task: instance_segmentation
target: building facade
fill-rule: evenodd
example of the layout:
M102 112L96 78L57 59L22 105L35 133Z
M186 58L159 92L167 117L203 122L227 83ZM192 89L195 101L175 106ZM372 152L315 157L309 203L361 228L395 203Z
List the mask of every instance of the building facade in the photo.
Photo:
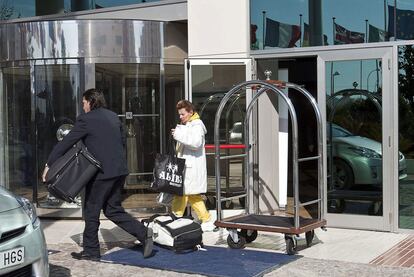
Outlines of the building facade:
M324 121L323 131L324 141L323 212L329 226L390 231L409 232L414 228L413 189L411 179L414 174L412 132L413 95L411 91L414 35L414 4L400 0L268 1L264 0L156 1L111 1L90 1L53 1L55 5L42 6L43 1L13 1L0 1L1 33L0 64L1 70L0 139L2 184L17 193L27 195L48 213L55 209L63 216L75 215L78 208L61 203L56 207L39 180L39 174L49 151L56 141L55 132L63 124L71 124L80 112L80 95L85 88L98 87L105 91L111 109L117 112L128 130L128 165L132 173L124 187L125 205L133 210L154 205L148 190L154 153L164 151L166 136L176 120L174 106L176 100L185 96L196 104L208 129L207 144L213 144L214 114L221 97L236 84L249 79L279 79L301 85L317 99ZM259 209L265 213L281 208L289 208L291 196L290 123L286 109L276 97L268 96L260 100L255 119L257 130L257 185L261 193ZM297 108L299 133L299 154L302 158L316 153L315 124L306 101L286 90ZM249 91L235 98L221 126L224 143L241 144L241 123L251 95ZM315 197L317 163L309 162L300 167L300 200L304 202ZM238 160L222 164L225 175L222 186L230 193L238 190L243 182L242 170L245 165ZM214 171L210 160L208 201L214 204ZM225 209L244 204L242 199L239 203L235 201L224 203ZM306 211L311 214L316 210L314 206Z

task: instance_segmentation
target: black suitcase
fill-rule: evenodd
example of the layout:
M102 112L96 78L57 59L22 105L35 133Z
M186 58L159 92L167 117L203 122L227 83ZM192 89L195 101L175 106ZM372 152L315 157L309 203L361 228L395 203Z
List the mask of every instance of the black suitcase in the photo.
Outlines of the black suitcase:
M69 202L75 202L75 198L89 181L102 169L101 164L87 149L81 141L77 143L62 156L51 165L46 176L46 182L48 191L57 198Z

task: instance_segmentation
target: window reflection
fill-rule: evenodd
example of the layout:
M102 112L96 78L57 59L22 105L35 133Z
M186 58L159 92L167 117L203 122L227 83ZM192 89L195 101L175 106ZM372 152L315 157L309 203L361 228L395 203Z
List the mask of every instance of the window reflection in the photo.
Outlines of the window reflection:
M96 9L144 3L151 2L158 2L164 0L97 0L93 1L87 0L56 0L52 1L30 0L0 0L0 20L9 20L19 18L39 16L57 14Z
M364 1L358 0L332 0L328 1L316 0L309 1L297 0L288 1L278 0L271 1L261 0L251 0L250 29L251 50L278 48L301 47L359 43L380 42L394 40L408 40L414 38L414 2L399 0L368 0Z
M6 188L17 194L32 200L33 192L33 187L36 183L35 170L36 163L33 155L35 150L32 146L33 141L31 120L30 83L30 67L14 67L10 68L3 68L3 89L4 109L5 113L1 116L4 121L4 130L0 130L5 134L5 185Z
M201 118L207 129L206 140L206 144L214 145L214 122L217 109L223 97L231 88L245 80L246 69L245 65L192 65L192 100ZM222 114L220 124L220 144L243 144L242 132L246 106L246 95L244 90L239 94L235 94L228 102ZM244 159L227 159L220 164L220 168L222 179L222 193L228 196L234 196L244 193L243 182L243 177ZM215 200L216 191L214 161L214 149L208 146L206 147L207 163L208 186L206 206L210 209L215 209ZM222 155L230 155L243 153L244 149L222 149ZM222 208L232 208L235 204L230 200L222 203ZM239 204L244 206L244 198L240 198Z
M328 173L328 213L336 213L371 215L378 216L382 215L382 186L383 182L382 157L382 87L381 60L367 60L327 62L326 66L327 94L326 98L327 118L327 151ZM401 155L400 164L401 168L405 167L404 155Z
M410 46L399 46L398 51L399 64L398 85L399 113L399 158L405 155L406 163L406 168L399 167L399 172L405 173L407 177L399 179L399 228L414 229L414 124L414 92L412 87L414 83L413 66L414 68L414 48L411 44Z
M117 113L123 125L126 137L127 165L130 173L127 178L122 191L123 203L124 207L129 208L147 208L151 209L156 208L157 204L154 200L156 196L153 191L149 191L149 186L152 179L155 155L160 152L160 144L161 140L160 129L161 120L160 111L160 64L96 64L96 87L102 90L106 98L109 109Z

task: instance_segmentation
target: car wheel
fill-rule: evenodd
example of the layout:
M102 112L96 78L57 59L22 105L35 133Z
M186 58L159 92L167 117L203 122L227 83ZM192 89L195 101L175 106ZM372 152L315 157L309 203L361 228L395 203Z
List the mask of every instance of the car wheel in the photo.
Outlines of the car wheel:
M344 161L338 159L334 161L333 166L333 173L334 189L341 190L343 190L348 189L354 185L354 176L352 168Z

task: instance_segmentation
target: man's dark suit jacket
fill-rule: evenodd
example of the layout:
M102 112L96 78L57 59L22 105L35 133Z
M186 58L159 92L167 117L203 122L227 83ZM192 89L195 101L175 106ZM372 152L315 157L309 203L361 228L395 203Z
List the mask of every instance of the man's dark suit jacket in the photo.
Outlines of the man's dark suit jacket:
M95 158L101 162L102 166L102 172L98 173L96 179L107 179L128 174L125 147L126 140L122 125L117 115L113 112L104 108L99 108L78 116L74 126L67 136L54 147L48 158L47 165L51 165L78 141L82 139L87 148Z

